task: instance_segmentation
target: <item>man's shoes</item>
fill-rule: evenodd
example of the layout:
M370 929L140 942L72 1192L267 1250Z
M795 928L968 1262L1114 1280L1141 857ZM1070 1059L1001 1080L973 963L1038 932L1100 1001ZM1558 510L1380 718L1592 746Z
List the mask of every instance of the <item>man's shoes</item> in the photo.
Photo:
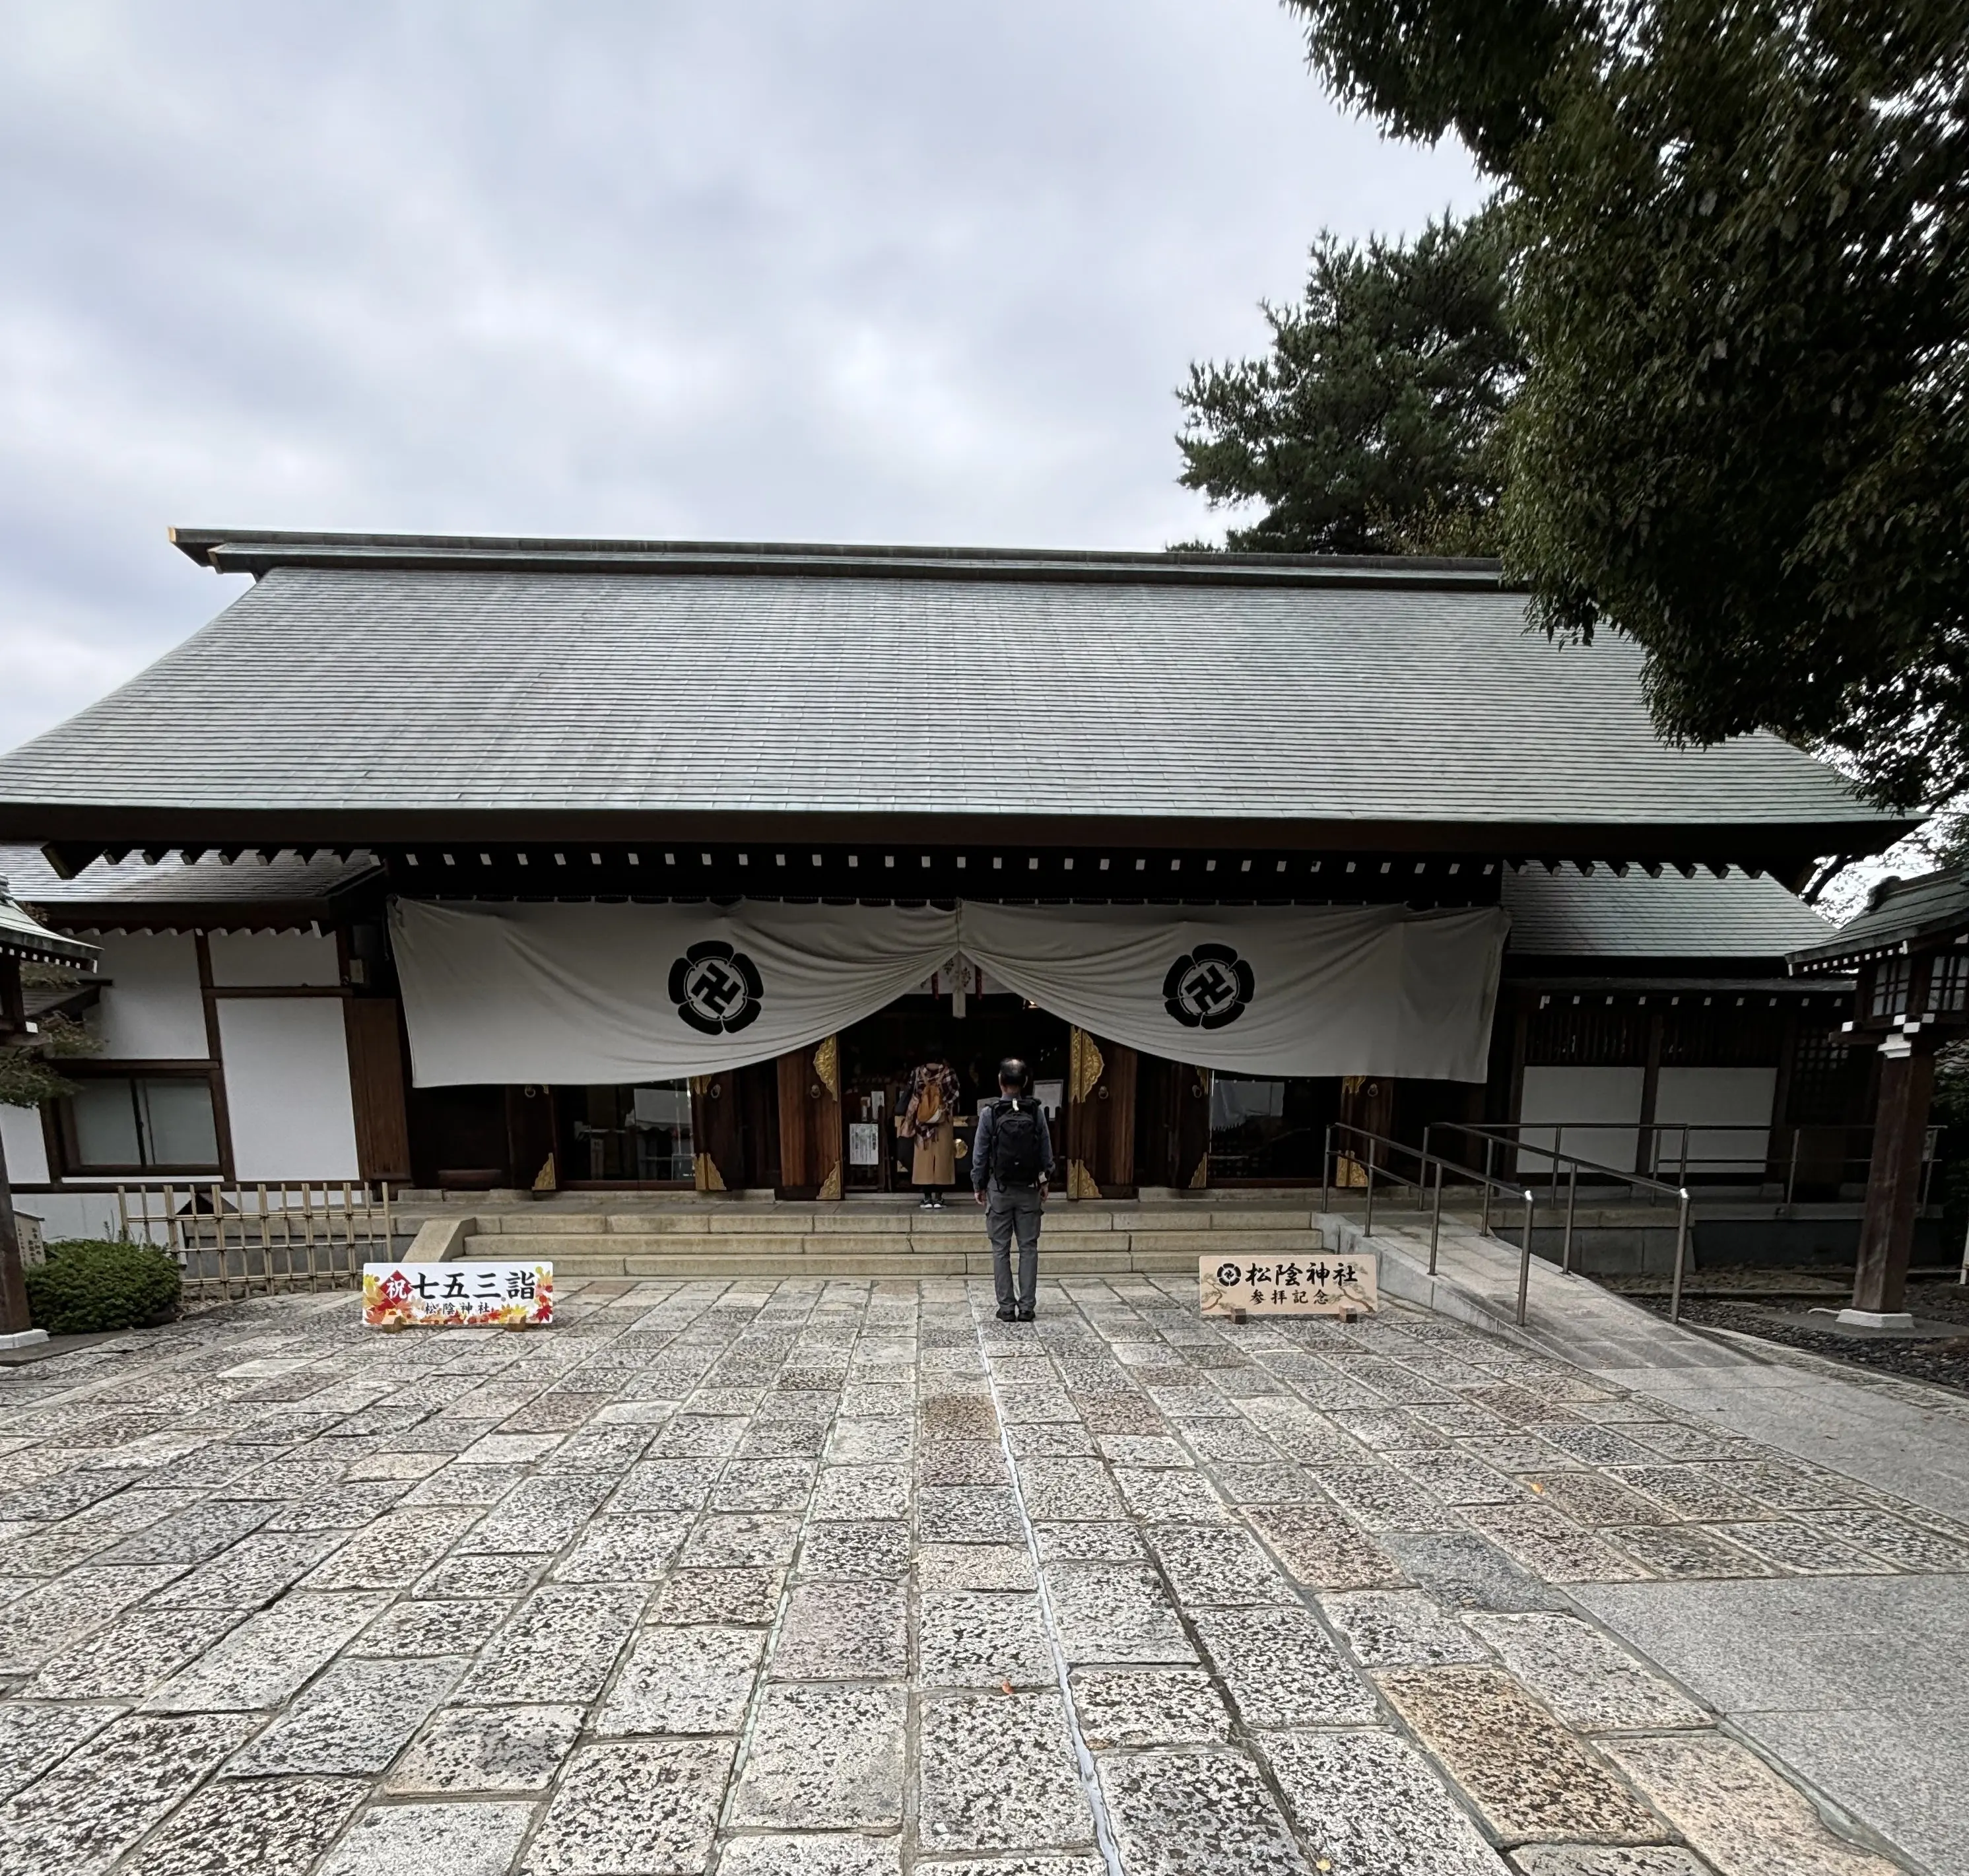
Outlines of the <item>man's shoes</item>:
M1035 1319L1035 1310L1033 1306L1022 1306L1016 1311L1016 1319L1021 1323L1032 1323Z
M1004 1306L998 1308L996 1312L997 1319L1001 1321L1009 1322L1018 1319L1019 1313L1012 1306Z

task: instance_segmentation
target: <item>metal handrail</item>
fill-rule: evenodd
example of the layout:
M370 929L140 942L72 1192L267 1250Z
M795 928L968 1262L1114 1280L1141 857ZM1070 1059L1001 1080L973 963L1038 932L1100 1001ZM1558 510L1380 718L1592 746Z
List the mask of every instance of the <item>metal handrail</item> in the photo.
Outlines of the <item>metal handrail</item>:
M1878 1131L1873 1123L1839 1121L1771 1123L1694 1121L1547 1121L1485 1123L1486 1131L1507 1147L1516 1147L1528 1132L1549 1135L1556 1148L1568 1134L1598 1131L1634 1136L1658 1174L1665 1157L1673 1158L1677 1188L1705 1168L1741 1170L1750 1155L1725 1153L1691 1154L1689 1136L1743 1134L1760 1138L1767 1144L1762 1161L1767 1170L1780 1156L1770 1149L1785 1140L1782 1206L1787 1212L1795 1205L1803 1141L1808 1135L1842 1135L1844 1148L1836 1156L1843 1172L1864 1169L1871 1160L1870 1139L1864 1154L1854 1144ZM1941 1125L1931 1124L1925 1131L1917 1205L1925 1209L1931 1202L1934 1175L1939 1160ZM1665 1156L1661 1143L1669 1135L1679 1136L1678 1151Z
M1429 1168L1434 1167L1434 1192L1428 1268L1432 1277L1437 1273L1443 1174L1445 1170L1481 1181L1486 1197L1483 1234L1489 1236L1489 1197L1492 1186L1521 1194L1525 1206L1515 1322L1522 1327L1526 1321L1535 1197L1529 1186L1517 1186L1411 1145L1345 1122L1327 1125L1323 1154L1322 1212L1331 1209L1332 1174L1335 1162L1334 1137L1336 1131L1367 1144L1364 1163L1356 1154L1347 1156L1365 1167L1367 1203L1362 1235L1372 1237L1377 1148L1385 1147L1417 1160L1419 1184L1425 1188L1429 1184Z
M1669 1320L1679 1321L1690 1232L1692 1199L1686 1184L1673 1184L1645 1175L1624 1170L1531 1142L1505 1138L1502 1128L1487 1125L1444 1121L1432 1123L1425 1128L1423 1151L1429 1151L1431 1137L1438 1128L1486 1141L1487 1159L1500 1140L1519 1154L1531 1153L1552 1161L1552 1185L1555 1188L1562 1163L1567 1170L1568 1199L1561 1257L1562 1271L1571 1274L1578 1175L1582 1170L1641 1189L1672 1196L1678 1203L1676 1245Z
M1481 1126L1449 1122L1432 1123L1424 1130L1423 1144L1419 1147L1345 1122L1329 1124L1326 1128L1322 1163L1322 1211L1331 1209L1335 1132L1367 1143L1364 1163L1358 1154L1348 1156L1365 1167L1367 1203L1363 1235L1372 1236L1377 1149L1385 1147L1417 1161L1419 1186L1427 1189L1433 1168L1433 1197L1429 1271L1435 1274L1439 1240L1443 1175L1446 1170L1480 1183L1484 1208L1480 1232L1491 1236L1490 1203L1493 1190L1521 1192L1526 1209L1520 1251L1516 1323L1522 1326L1526 1320L1536 1197L1530 1186L1500 1179L1490 1169L1494 1138ZM1562 1254L1562 1271L1570 1274L1578 1172L1582 1170L1672 1194L1678 1202L1677 1238L1669 1319L1679 1322L1690 1233L1692 1198L1688 1190L1535 1146L1522 1148L1568 1164L1568 1203ZM1438 1127L1486 1140L1487 1166L1482 1171L1451 1160L1433 1149L1432 1135Z

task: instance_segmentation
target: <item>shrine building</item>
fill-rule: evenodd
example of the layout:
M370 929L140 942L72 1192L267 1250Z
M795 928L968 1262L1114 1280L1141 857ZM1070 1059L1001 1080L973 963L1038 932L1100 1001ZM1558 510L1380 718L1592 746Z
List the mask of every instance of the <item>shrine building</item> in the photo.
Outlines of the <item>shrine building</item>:
M49 924L100 946L99 976L35 988L36 1008L84 1024L100 1050L64 1062L78 1092L41 1112L0 1109L14 1182L48 1216L130 1180L371 1180L418 1189L742 1192L844 1203L909 1185L893 1123L913 1067L940 1060L958 1077L959 1147L1001 1056L1024 1056L1058 1124L1061 1190L1076 1198L1319 1183L1330 1123L1406 1142L1452 1122L1555 1129L1610 1165L1837 1193L1864 1183L1877 1053L1850 1031L1851 979L1786 976L1785 960L1831 930L1799 896L1824 861L1882 850L1913 824L1864 803L1833 771L1772 736L1679 750L1654 736L1632 644L1549 642L1488 561L177 531L181 552L252 584L207 626L109 696L0 760L0 875Z

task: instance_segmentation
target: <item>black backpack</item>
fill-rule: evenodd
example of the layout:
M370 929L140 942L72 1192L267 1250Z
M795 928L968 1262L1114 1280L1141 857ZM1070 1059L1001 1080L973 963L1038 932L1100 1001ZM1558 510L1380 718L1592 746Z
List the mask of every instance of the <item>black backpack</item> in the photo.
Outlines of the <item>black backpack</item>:
M1007 1096L994 1103L994 1119L990 1172L1004 1186L1035 1186L1049 1170L1042 1151L1040 1112L1037 1101Z

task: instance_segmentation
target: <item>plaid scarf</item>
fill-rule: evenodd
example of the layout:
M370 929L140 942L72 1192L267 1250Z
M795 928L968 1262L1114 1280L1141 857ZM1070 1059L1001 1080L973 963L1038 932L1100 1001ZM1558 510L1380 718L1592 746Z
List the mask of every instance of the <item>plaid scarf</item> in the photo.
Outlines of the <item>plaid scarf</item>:
M921 1065L913 1072L908 1085L905 1118L907 1127L918 1139L929 1139L945 1122L953 1119L962 1092L957 1077L949 1066L940 1063ZM926 1103L924 1096L934 1086L938 1095L933 1102ZM922 1112L927 1105L932 1110L929 1118L922 1118Z

